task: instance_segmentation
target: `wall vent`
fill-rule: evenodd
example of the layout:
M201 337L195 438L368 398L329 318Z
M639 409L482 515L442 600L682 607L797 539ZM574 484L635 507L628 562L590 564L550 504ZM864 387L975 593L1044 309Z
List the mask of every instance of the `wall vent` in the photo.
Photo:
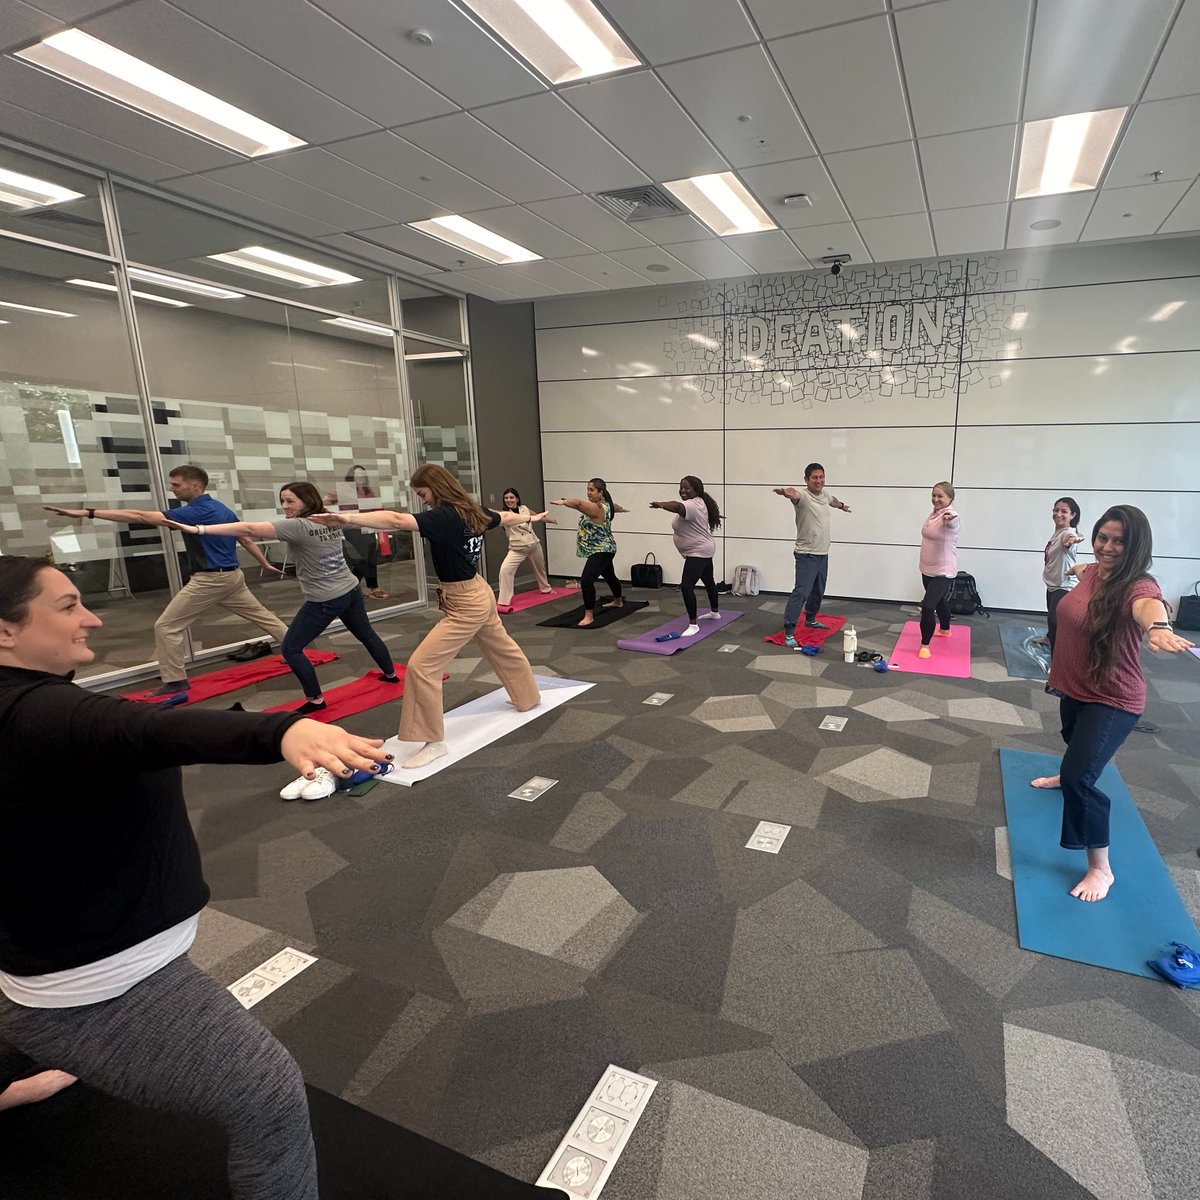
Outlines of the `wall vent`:
M594 194L594 198L609 211L623 221L630 223L681 214L687 211L664 189L655 183Z

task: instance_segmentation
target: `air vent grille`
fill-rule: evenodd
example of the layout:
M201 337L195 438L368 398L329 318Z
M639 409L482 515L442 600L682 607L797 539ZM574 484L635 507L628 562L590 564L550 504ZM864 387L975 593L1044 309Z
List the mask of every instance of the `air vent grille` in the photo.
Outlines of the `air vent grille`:
M50 208L42 209L27 211L20 214L23 220L35 221L50 224L75 227L103 231L103 221Z
M681 214L685 211L666 190L654 183L640 186L596 193L594 198L608 210L623 221L630 223Z

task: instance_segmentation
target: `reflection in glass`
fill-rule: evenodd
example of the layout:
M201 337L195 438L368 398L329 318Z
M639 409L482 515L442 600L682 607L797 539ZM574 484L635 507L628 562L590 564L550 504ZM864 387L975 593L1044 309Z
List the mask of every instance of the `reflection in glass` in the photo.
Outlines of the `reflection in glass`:
M105 254L109 251L98 195L97 180L81 172L42 160L33 155L0 145L0 229Z

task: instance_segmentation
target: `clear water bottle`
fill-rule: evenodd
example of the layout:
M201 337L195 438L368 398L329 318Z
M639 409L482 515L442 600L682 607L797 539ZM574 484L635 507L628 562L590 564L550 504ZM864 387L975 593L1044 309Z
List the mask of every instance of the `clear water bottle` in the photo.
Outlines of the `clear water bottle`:
M844 628L843 645L844 659L846 663L853 663L857 652L857 634L855 629L852 625L848 625Z

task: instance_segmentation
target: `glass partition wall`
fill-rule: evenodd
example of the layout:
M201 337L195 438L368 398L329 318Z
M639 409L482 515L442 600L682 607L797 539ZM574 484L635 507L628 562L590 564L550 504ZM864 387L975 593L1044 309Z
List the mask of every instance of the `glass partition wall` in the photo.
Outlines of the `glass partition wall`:
M0 168L73 195L23 207L0 190L0 553L52 553L107 624L96 662L81 675L104 687L154 673L153 621L188 575L179 537L147 526L75 521L48 513L41 505L163 509L174 504L166 482L172 468L194 462L210 473L209 491L247 520L276 518L279 487L298 479L314 482L330 509L411 508L408 480L416 461L442 462L476 493L476 459L461 301L384 272L143 189L47 162L0 144ZM426 564L413 535L365 533L347 541L347 560L361 581L373 617L387 616L424 602ZM240 551L248 584L265 605L287 622L302 599L281 543L265 543L263 551L286 574L267 577ZM251 626L216 609L192 626L191 659L219 657L260 634Z

